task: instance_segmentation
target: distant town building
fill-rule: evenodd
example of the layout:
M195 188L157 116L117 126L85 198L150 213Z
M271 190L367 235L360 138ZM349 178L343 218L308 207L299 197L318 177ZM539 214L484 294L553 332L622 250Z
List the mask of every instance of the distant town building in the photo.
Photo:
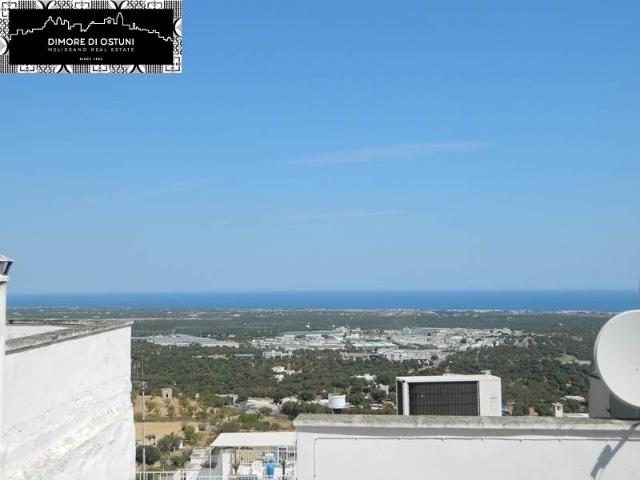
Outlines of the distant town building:
M300 350L334 350L357 349L361 352L342 352L342 358L352 360L369 358L376 351L380 352L382 349L402 351L386 354L391 361L417 360L428 360L432 355L418 353L411 347L419 347L421 351L436 352L439 359L443 358L449 353L466 350L471 348L492 347L502 344L509 334L518 334L507 329L490 329L486 330L462 328L407 328L400 330L388 330L383 333L375 332L366 333L359 329L351 330L347 327L341 326L330 330L286 332L277 337L256 339L251 341L254 347L264 349L263 356L267 358L279 358L284 355L274 352L281 350L289 352ZM358 353L369 355L358 356Z
M292 375L296 373L294 370L287 369L283 366L276 366L271 369L274 373L275 374L274 376L278 382L281 382L284 378L285 376Z
M432 357L442 355L442 353L437 351L402 349L386 349L378 352L380 356L390 361L398 362L409 361L431 361Z
M389 393L390 388L389 385L383 384L377 384L376 388L379 390L383 391L384 393L388 395Z
M213 339L214 338L201 337L179 334L172 335L161 335L146 337L144 337L147 341L156 345L165 346L187 347L193 345L205 347L216 347L239 348L239 343L234 341Z
M353 360L351 361L360 360L364 361L366 360L370 360L372 355L368 352L341 352L340 355L343 360Z
M258 410L261 408L268 408L273 411L277 409L277 407L271 398L248 398L246 402L246 407L251 410Z
M320 331L296 331L284 332L281 337L288 338L294 338L298 337L305 338L315 338L335 336L342 336L344 333L340 332L329 330L324 330Z
M268 350L263 352L263 357L267 359L273 358L274 359L276 358L280 359L290 357L292 356L292 352L290 351Z
M219 397L226 397L230 399L232 405L236 405L238 400L239 396L238 394L230 393L226 394L220 394Z
M366 373L359 375L355 375L354 378L356 378L364 380L367 382L374 382L376 378L376 376L368 373Z
M280 404L283 404L288 402L292 402L296 403L300 401L299 400L297 396L293 395L293 396L284 397L280 400Z
M172 397L172 389L170 388L162 388L161 391L161 395L163 399L171 399Z
M388 340L380 339L365 339L363 340L352 341L351 344L354 348L365 349L371 349L384 348L395 347L396 345Z

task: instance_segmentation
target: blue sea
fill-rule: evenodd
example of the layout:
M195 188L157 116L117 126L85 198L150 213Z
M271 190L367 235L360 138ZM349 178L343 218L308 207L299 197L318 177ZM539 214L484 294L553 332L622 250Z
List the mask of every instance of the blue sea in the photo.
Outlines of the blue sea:
M640 294L636 291L600 290L582 291L367 291L267 292L203 293L128 293L96 294L9 294L9 307L119 307L185 309L227 309L242 308L285 309L319 308L334 309L477 309L555 311L570 310L615 312L629 309L640 308Z

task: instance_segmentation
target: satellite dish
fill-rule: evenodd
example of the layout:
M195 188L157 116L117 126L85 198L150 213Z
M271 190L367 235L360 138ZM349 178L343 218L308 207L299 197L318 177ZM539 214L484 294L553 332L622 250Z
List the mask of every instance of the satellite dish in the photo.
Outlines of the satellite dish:
M630 406L640 408L640 310L633 310L618 314L608 321L601 329L596 340L594 350L594 358L599 375L606 386L617 399Z

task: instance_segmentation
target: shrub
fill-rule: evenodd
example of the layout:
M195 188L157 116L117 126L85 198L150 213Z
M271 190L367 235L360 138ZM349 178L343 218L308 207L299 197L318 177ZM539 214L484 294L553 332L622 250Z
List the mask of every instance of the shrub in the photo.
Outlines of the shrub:
M161 452L171 452L179 448L181 443L182 439L181 437L174 434L170 434L163 437L158 441L157 445Z
M160 450L154 446L149 445L145 447L145 461L147 465L152 465L157 462L160 458L161 454ZM136 460L139 464L142 462L143 452L143 446L139 445L136 449Z

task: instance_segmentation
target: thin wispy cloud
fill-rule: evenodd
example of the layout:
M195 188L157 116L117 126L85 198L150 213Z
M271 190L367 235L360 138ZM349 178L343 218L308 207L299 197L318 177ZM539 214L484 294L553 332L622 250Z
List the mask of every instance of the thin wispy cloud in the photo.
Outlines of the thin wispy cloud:
M490 144L479 142L456 141L452 142L414 144L404 144L374 147L368 147L342 151L299 159L292 162L297 165L315 167L349 164L367 163L399 160L420 159L438 155L451 154L461 154L475 152L487 148Z

